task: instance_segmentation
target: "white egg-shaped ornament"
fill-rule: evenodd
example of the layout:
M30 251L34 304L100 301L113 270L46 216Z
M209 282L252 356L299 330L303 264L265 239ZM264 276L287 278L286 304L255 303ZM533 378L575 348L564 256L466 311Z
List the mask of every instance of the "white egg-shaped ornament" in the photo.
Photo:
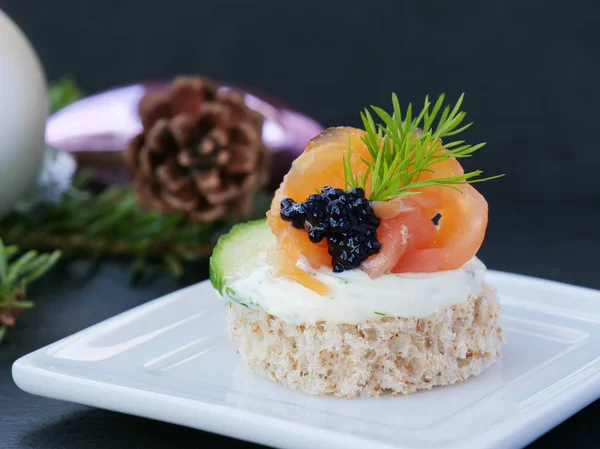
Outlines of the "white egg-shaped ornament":
M4 12L0 11L0 219L16 207L17 203L26 200L36 186L41 166L44 147L45 124L49 113L49 106L46 79L40 62L30 42L19 28Z

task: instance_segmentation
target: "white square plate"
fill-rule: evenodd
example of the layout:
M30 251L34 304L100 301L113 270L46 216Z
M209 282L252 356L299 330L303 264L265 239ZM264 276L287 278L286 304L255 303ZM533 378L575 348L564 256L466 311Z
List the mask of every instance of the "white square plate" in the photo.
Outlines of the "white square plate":
M29 393L174 423L281 448L412 448L508 449L524 446L600 396L600 292L538 279L490 271L487 279L498 288L507 340L501 361L480 376L460 384L395 398L388 396L378 399L344 399L308 396L254 376L244 368L228 341L225 319L226 309L206 281L145 304L27 355L15 362L12 375L18 386Z

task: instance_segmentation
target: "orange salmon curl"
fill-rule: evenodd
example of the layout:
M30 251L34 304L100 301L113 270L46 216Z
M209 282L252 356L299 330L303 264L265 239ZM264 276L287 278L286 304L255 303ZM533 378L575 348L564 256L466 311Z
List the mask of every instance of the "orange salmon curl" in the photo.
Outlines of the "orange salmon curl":
M453 188L437 186L423 188L420 194L396 198L385 202L373 202L372 206L381 223L377 231L377 237L382 246L380 252L362 263L360 269L367 272L373 280L386 273L426 273L458 269L476 255L484 239L488 218L488 204L482 195L468 183ZM276 238L276 242L267 254L267 260L275 274L291 279L324 296L330 288L296 265L303 256L315 270L323 266L331 267L331 261L326 242L315 244L309 240L307 232L296 228L280 217L280 203L286 196L300 203L325 186L345 189L343 159L347 157L349 143L352 150L350 165L354 174L363 175L366 168L363 160L372 157L362 139L366 132L357 128L337 127L325 130L310 141L303 152L295 161L276 192L267 215L267 222ZM420 175L421 180L464 174L463 168L456 158L447 158L431 166L431 172L425 172Z

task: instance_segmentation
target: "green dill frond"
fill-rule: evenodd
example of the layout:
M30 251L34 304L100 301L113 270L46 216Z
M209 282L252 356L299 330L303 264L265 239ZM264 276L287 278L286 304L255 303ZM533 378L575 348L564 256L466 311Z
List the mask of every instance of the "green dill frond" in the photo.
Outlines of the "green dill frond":
M466 113L460 110L464 97L463 93L452 108L448 105L444 106L445 94L440 95L434 105L426 96L422 110L415 117L411 103L403 113L395 92L392 96L393 111L391 115L380 107L371 106L372 110L382 123L376 123L370 111L366 109L360 114L366 134L362 138L370 154L370 160L362 159L367 168L362 175L353 173L350 161L352 154L349 141L348 155L343 159L345 188L366 187L366 197L373 201L386 201L398 197L421 193L419 189L435 186L454 188L458 185L485 181L498 178L504 175L485 178L477 178L482 172L478 170L455 176L426 179L421 179L422 174L432 172L432 166L446 159L468 157L473 153L483 147L485 143L470 145L461 140L442 143L442 139L457 135L470 127L472 123L463 124ZM448 151L440 151L442 147Z

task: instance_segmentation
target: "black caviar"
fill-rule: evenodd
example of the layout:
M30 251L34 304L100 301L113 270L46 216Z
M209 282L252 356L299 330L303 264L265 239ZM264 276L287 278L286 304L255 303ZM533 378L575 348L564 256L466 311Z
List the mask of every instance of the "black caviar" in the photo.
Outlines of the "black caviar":
M334 272L342 272L346 270L358 268L364 260L380 251L381 245L376 236L376 231L380 223L369 202L364 195L364 189L356 188L348 192L327 186L322 188L321 194L313 194L305 201L297 203L289 197L281 201L281 218L286 221L291 222L294 227L307 230L310 241L317 244L326 238L328 243L328 251L332 258L332 267Z

